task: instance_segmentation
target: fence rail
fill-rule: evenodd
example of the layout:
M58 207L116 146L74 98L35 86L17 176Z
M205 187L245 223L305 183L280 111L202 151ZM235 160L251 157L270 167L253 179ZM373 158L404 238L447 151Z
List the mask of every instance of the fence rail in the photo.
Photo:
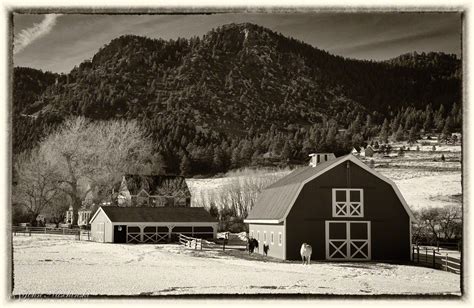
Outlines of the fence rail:
M90 240L90 230L77 229L59 228L42 227L16 226L12 226L12 232L14 236L21 235L30 236L33 234L43 234L64 235L74 235L77 240Z
M178 234L179 238L179 243L187 247L198 249L202 250L202 239L200 238L196 238L184 235L180 233Z
M412 249L412 257L414 262L421 265L443 270L458 274L462 271L461 257L456 254L451 253L451 255L447 252L439 252L438 249L425 247L413 246Z

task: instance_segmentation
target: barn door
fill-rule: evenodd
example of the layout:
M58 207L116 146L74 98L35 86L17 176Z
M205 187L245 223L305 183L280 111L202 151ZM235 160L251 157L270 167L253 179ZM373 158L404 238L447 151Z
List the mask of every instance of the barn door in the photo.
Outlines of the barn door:
M331 260L371 260L370 226L370 222L364 221L326 221L326 259Z

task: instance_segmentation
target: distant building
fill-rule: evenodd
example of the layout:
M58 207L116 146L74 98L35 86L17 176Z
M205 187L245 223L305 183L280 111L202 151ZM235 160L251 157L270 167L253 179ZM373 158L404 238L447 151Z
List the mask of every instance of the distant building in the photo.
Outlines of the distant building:
M312 158L310 158L310 162L309 165L313 167L314 167L324 162L335 159L336 158L334 154L335 153L313 153L308 155Z
M81 227L83 226L87 226L89 225L89 221L91 217L92 211L91 209L85 207L81 207L78 212L78 218L77 225Z
M354 146L351 152L352 155L356 155L357 156L360 154L359 149L355 147Z
M368 145L370 146L368 146L364 149L363 147L361 150L360 155L366 157L373 157L373 156L375 152L375 151L372 146Z
M114 186L114 190L112 198L116 201L118 206L124 207L129 206L170 207L191 207L191 195L186 183L184 177L180 176L156 175L133 175L129 174L123 176L121 181Z

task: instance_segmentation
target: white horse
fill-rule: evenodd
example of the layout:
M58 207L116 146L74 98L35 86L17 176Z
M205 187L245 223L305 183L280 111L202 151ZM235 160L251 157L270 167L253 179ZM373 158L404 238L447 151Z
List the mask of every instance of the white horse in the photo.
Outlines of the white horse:
M307 244L308 243L303 243L300 250L300 254L302 258L303 264L304 265L306 260L306 264L310 264L311 260L312 249L311 245Z

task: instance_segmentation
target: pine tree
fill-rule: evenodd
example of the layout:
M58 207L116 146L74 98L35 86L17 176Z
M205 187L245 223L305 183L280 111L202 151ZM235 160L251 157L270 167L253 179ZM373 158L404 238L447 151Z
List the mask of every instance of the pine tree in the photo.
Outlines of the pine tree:
M405 136L404 135L404 130L402 125L400 124L397 131L396 131L395 135L395 139L396 141L400 141L404 140Z
M412 126L409 132L408 141L411 143L415 143L417 140L417 132L416 127Z
M289 141L287 140L286 140L281 153L281 158L286 161L287 159L288 161L291 157L291 146Z
M448 116L445 122L445 124L442 131L443 137L448 138L446 137L450 137L453 129L453 125L454 123L451 116L452 115Z
M219 210L217 206L216 206L214 202L213 202L210 204L209 213L212 217L219 218Z
M380 138L386 143L388 142L388 138L390 134L390 128L389 123L387 119L388 118L385 118L382 126L380 134Z
M241 167L240 156L240 149L239 147L235 147L232 151L231 158L231 168L237 168Z
M180 165L180 171L181 175L186 176L190 175L192 170L191 169L191 162L187 155L184 155L181 160Z
M427 133L432 129L433 125L433 115L431 109L427 110L425 113L425 120L423 124L423 128L425 132L426 133Z

